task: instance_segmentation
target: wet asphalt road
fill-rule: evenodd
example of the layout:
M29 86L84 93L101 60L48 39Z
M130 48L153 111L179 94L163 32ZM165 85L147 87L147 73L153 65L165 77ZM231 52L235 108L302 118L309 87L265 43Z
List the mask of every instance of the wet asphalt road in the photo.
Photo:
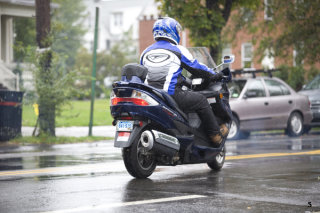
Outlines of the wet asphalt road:
M113 141L106 141L87 144L60 145L48 146L8 146L0 145L0 213L15 212L180 212L315 212L320 211L320 132L313 132L300 138L290 138L281 134L265 135L254 135L249 140L227 141L227 159L223 168L220 172L212 172L206 164L186 165L171 167L157 167L155 173L147 180L135 180L126 171L122 162L120 150L113 147Z

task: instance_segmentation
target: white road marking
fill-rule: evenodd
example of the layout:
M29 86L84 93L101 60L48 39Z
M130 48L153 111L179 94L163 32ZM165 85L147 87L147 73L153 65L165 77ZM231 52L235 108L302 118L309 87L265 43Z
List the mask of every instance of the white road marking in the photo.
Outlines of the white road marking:
M199 195L186 195L188 196L183 196L164 198L155 199L136 201L120 203L115 203L105 204L93 206L86 206L74 208L58 210L54 211L42 212L45 213L67 213L78 212L89 211L106 209L110 208L121 207L137 205L150 204L156 203L169 202L182 200L193 199L203 198L207 196Z

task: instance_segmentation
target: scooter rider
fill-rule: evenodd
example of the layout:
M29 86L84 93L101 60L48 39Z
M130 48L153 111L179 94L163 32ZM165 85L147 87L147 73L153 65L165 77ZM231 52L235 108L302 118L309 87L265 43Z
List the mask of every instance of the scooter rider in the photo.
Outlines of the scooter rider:
M205 65L198 62L185 47L179 45L181 26L175 19L168 17L158 19L154 24L153 29L153 36L156 42L148 47L142 54L140 60L140 64L148 68L148 72L145 83L160 89L165 90L168 94L172 96L179 106L184 111L196 111L205 127L206 132L216 147L220 144L223 136L227 135L229 129L224 125L219 126L206 97L198 93L186 90L182 90L182 86L181 84L185 79L182 74L183 68L198 77L213 79L221 79L224 73L216 73Z

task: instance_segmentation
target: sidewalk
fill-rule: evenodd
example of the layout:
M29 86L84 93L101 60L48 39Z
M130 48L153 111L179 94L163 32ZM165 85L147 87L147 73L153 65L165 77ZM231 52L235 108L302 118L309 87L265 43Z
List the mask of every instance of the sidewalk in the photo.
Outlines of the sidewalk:
M88 136L89 128L90 127L58 127L54 130L56 131L56 136L68 136L77 137ZM115 135L115 126L93 126L92 130L92 134L93 136L97 136L114 137ZM27 127L23 126L21 132L22 130L22 136L31 136L34 129L34 127Z

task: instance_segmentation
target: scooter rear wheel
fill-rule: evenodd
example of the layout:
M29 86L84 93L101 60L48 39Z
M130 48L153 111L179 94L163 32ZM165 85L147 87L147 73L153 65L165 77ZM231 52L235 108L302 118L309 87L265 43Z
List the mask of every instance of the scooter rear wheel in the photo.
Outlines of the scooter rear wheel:
M155 157L152 152L148 151L147 150L146 148L142 146L141 142L140 137L141 134L139 134L134 141L130 147L124 148L122 150L122 154L125 166L130 175L131 175L136 178L146 178L150 176L152 174L156 167L156 161Z
M222 166L223 167L225 159L226 151L226 150L225 146L224 146L221 151L212 161L208 162L207 163L208 166L213 170L217 171L221 170Z

